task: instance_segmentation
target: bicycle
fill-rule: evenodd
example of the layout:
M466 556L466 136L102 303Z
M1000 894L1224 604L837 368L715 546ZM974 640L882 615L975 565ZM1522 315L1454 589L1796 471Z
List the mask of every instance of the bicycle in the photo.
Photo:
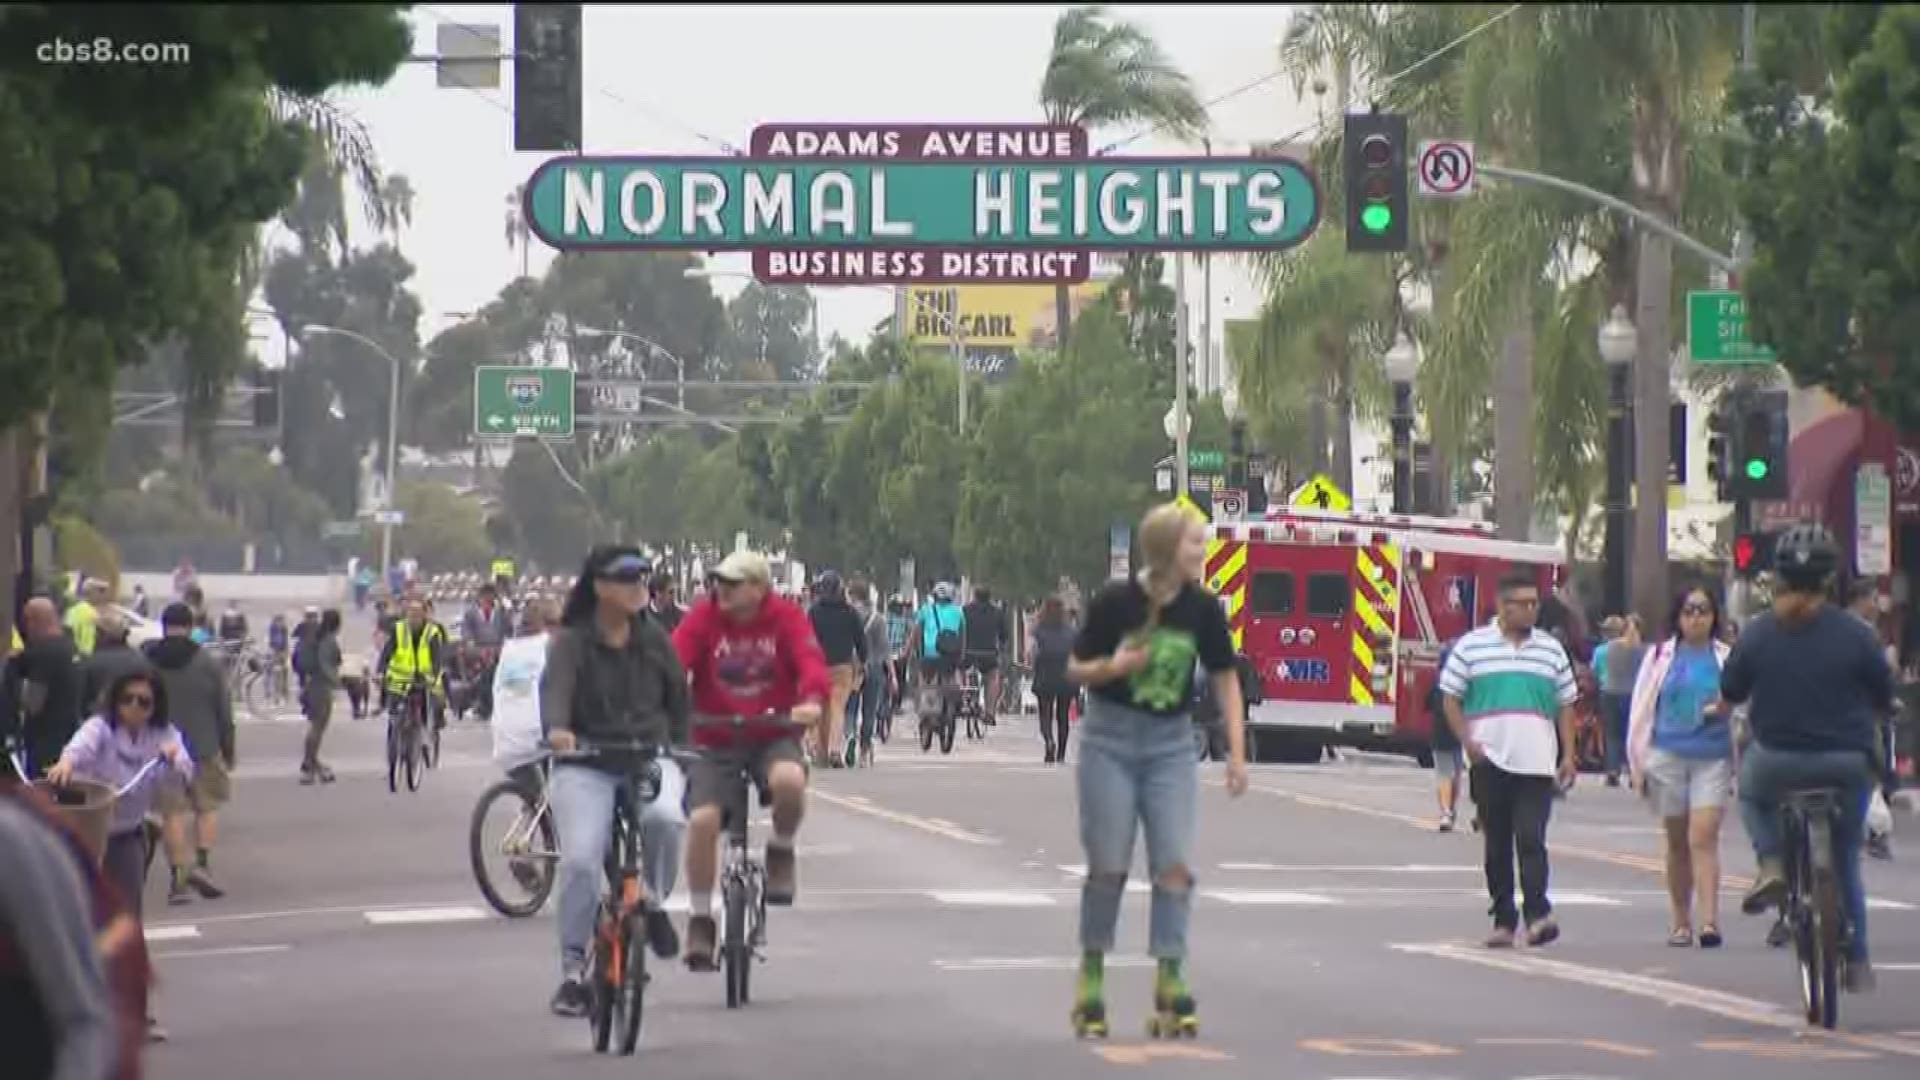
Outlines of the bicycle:
M765 962L766 929L765 868L750 847L750 809L747 796L750 789L757 791L759 807L770 806L771 793L757 782L750 769L744 765L732 773L722 809L722 828L726 838L721 867L722 923L717 950L724 976L727 1008L737 1008L750 1002L750 972L753 961ZM751 720L776 720L799 734L805 729L780 716L734 717L700 719L702 724L729 723L737 732Z
M645 923L656 903L644 886L640 864L639 808L657 799L662 784L658 760L662 750L653 744L605 743L550 753L555 761L599 761L613 756L639 766L625 776L614 799L612 833L605 864L607 888L601 899L591 947L588 987L593 999L588 1012L593 1047L596 1053L607 1053L617 1025L619 1032L618 1052L625 1057L635 1052L643 1017L645 989L651 978L646 969Z
M1790 791L1782 800L1780 809L1786 846L1787 895L1782 905L1782 914L1791 934L1800 975L1802 1001L1807 1022L1832 1030L1837 1022L1842 947L1848 935L1839 882L1840 869L1835 840L1839 826L1841 791L1833 787Z
M976 667L968 666L960 674L959 688L960 696L958 711L965 720L968 740L978 741L985 738L985 699L984 678Z
M438 731L428 732L431 725L428 703L429 693L424 676L416 674L408 691L398 695L391 695L387 704L388 722L386 737L387 778L390 792L397 793L402 770L409 791L418 792L423 771L430 763L430 743L437 744Z
M547 792L551 773L551 757L519 768L481 793L471 817L469 841L470 861L478 887L490 906L508 918L527 918L539 912L553 890L560 853L559 842ZM488 851L486 820L495 803L514 805L514 819L496 848L507 860L509 876L528 894L521 902L510 901L490 876L485 862Z
M943 754L950 754L955 741L959 703L954 671L944 665L930 687L923 684L920 702L916 710L921 748L924 754L930 751L937 736Z

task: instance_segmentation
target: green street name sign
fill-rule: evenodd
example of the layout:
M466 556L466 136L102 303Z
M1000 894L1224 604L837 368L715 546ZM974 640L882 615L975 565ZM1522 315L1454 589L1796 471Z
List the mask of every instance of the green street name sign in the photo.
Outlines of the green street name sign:
M1223 451L1215 449L1188 449L1188 468L1190 472L1213 472L1223 470L1225 466L1225 455Z
M1723 364L1770 363L1777 361L1777 354L1770 348L1755 344L1750 339L1744 297L1736 291L1700 290L1688 292L1687 315L1687 335L1690 358L1698 364Z
M486 437L572 437L575 431L574 372L564 369L515 366L479 366L475 368L474 394L474 434Z
M1292 246L1310 237L1321 213L1318 192L1308 169L1289 158L1109 158L1052 162L839 161L676 157L560 157L542 164L525 186L525 214L536 237L561 250L639 249L752 250L792 247L872 248L971 247L1101 250L1261 251Z

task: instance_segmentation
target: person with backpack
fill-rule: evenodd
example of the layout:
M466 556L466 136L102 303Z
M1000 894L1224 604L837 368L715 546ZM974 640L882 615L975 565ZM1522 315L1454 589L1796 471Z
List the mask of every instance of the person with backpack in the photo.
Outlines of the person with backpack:
M1064 602L1057 596L1050 596L1042 604L1029 640L1028 651L1032 659L1034 692L1038 705L1040 731L1043 739L1045 764L1065 763L1070 724L1070 710L1079 690L1066 677L1076 631L1067 619Z
M921 681L923 686L940 687L943 680L956 673L963 654L966 617L956 598L956 591L950 583L940 582L932 588L930 599L919 611Z

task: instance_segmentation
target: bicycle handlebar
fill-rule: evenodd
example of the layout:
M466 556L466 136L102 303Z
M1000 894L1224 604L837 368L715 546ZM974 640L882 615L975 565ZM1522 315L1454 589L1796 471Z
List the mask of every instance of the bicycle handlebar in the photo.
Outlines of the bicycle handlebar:
M733 714L695 714L691 720L691 726L696 728L703 727L709 728L728 727L739 729L751 724L763 724L801 731L808 730L811 725L805 722L793 720L790 713L769 712L755 715Z

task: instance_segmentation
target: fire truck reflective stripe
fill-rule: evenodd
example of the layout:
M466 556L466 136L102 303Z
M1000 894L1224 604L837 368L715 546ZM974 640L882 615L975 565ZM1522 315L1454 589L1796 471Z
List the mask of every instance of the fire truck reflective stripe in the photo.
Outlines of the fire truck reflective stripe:
M1247 615L1246 606L1248 576L1246 568L1248 555L1246 542L1242 540L1215 540L1208 540L1207 563L1207 585L1224 599L1234 648L1238 651L1242 646Z
M1374 698L1368 683L1356 672L1351 676L1350 689L1350 698L1355 704L1370 706L1374 704Z
M1356 665L1354 669L1355 674L1366 673L1371 673L1374 663L1374 652L1370 645L1359 635L1355 635L1353 642L1353 654Z
M1368 630L1377 636L1391 636L1391 627L1376 609L1373 599L1362 589L1355 590L1353 607ZM1356 630L1356 640L1362 631Z

